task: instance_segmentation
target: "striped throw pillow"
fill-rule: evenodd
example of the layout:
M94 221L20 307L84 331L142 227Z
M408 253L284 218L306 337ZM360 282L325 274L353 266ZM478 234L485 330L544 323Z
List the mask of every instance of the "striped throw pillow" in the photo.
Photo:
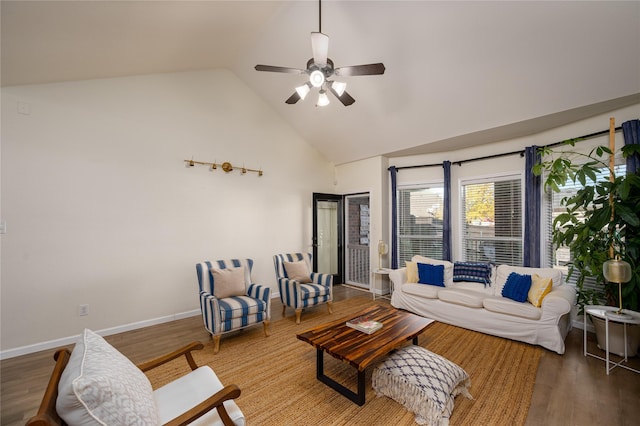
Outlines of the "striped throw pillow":
M453 282L466 281L482 283L486 286L491 284L492 266L490 263L478 262L454 262Z

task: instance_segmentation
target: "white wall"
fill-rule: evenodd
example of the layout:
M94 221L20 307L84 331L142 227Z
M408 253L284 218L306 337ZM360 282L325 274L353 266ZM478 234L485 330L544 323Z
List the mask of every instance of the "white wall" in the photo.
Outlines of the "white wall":
M305 249L311 240L311 192L328 192L333 188L334 168L229 71L218 70L2 88L2 220L7 222L7 233L1 236L1 327L3 356L20 353L30 346L78 335L84 327L101 330L199 311L195 262L244 256L255 259L253 280L276 288L272 254ZM209 170L206 166L186 167L185 158L263 169L264 176ZM79 304L90 304L90 315L78 317ZM28 109L28 114L18 113L19 105Z
M368 192L370 197L370 259L372 267L377 267L378 263L377 241L384 240L388 245L390 241L389 226L389 193L388 162L387 158L378 156L360 161L336 165L335 192L341 194ZM383 261L383 266L389 266L389 256L384 256Z

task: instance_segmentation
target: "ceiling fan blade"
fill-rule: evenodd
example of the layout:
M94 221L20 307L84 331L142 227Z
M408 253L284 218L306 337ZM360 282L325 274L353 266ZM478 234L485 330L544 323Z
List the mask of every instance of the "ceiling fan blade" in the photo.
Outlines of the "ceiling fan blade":
M277 72L281 73L302 74L306 74L306 70L284 67L265 65L260 65L260 64L255 66L255 70L258 71Z
M301 98L299 94L298 94L296 90L285 102L285 103L290 104L294 104L298 102Z
M332 94L342 102L344 106L348 106L353 104L356 100L351 96L345 91L344 91L342 95L339 95L331 86L330 90Z
M313 56L315 64L319 66L323 66L327 64L328 49L329 43L329 37L321 32L311 32L311 40Z
M360 65L336 68L334 72L336 76L349 76L372 75L377 75L384 74L385 70L384 64L380 63L376 63L372 64Z

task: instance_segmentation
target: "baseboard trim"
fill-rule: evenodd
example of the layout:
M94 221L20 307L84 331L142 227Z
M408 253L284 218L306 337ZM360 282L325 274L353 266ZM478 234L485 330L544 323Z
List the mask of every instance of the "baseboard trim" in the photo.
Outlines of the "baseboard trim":
M98 334L102 336L106 336L134 330L172 321L179 320L195 316L201 315L200 309L188 311L151 319L100 330L93 330ZM74 335L66 337L47 341L6 350L0 352L0 360L7 359L51 349L74 344L80 335ZM280 297L279 292L274 292L272 299Z
M572 327L577 329L584 330L584 322L581 316L578 320L578 318L572 320ZM589 322L587 325L587 332L594 333L595 333L595 329L593 325Z
M339 285L341 285L348 288L365 292L369 293L371 292L368 288L359 286L357 285L345 283L343 283Z
M100 330L93 330L98 334L102 336L107 336L133 330L182 319L200 315L201 313L199 309L188 311L156 318L123 325ZM74 335L66 337L6 350L0 352L0 360L2 360L33 353L74 344L78 339L80 335Z

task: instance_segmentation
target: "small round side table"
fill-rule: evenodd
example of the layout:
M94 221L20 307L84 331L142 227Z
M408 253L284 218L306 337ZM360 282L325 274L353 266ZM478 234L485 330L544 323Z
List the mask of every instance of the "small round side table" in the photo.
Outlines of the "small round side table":
M586 305L584 308L584 325L583 334L584 356L590 356L605 361L606 370L607 376L616 367L621 367L640 374L640 371L632 368L626 365L621 364L628 361L627 352L627 329L628 325L640 325L640 313L634 311L623 309L622 312L623 316L618 316L614 313L618 312L618 308L610 306L594 305ZM587 347L587 316L590 315L605 320L605 339L606 345L605 349L606 357L604 358L592 353L588 352ZM619 323L623 324L624 334L624 358L620 361L616 363L610 360L609 349L609 322Z

